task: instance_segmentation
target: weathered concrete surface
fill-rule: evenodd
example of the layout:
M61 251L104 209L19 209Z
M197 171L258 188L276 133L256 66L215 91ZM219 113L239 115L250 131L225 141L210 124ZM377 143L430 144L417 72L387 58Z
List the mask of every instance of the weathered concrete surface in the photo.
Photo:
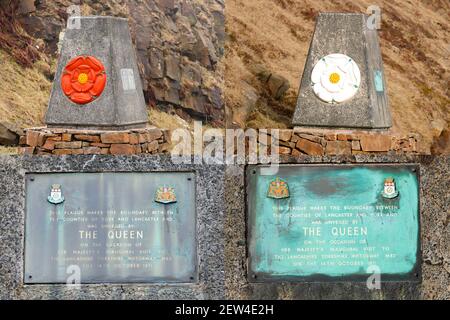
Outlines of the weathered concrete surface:
M123 18L96 16L91 17L70 17L69 25L75 26L77 18L80 23L79 28L75 27L66 30L48 108L45 119L46 125L54 127L115 129L145 126L148 120L139 72L136 61L136 54L131 41L131 37L127 20ZM106 85L100 97L85 105L77 105L65 96L61 88L61 77L64 69L68 62L76 56L95 56L105 67L107 79ZM134 86L130 86L129 79L124 79L121 75L121 69L130 69L134 71L131 77L134 81Z
M117 156L81 155L56 157L44 156L0 156L0 234L0 299L176 299L221 299L225 298L224 287L224 237L223 230L225 205L223 188L224 172L223 166L211 165L172 164L169 156ZM113 172L115 171L130 172L175 171L193 171L196 175L196 193L198 270L199 274L197 283L176 285L172 284L103 284L81 285L80 289L71 288L65 285L23 285L23 256L25 208L25 173L30 172Z
M227 168L225 185L226 193L227 214L225 225L226 242L225 251L225 266L226 292L227 298L234 299L450 299L450 227L448 213L448 203L450 203L450 156L429 156L355 155L351 156L318 156L282 157L282 163L330 163L334 164L345 163L419 163L420 195L421 243L422 249L422 283L401 282L383 283L381 290L368 290L365 283L297 283L289 282L251 283L247 282L246 222L246 197L244 183L245 179L243 166L231 166Z
M320 13L317 19L314 35L312 40L301 81L296 109L292 121L292 125L309 126L320 126L350 128L388 128L392 125L386 90L382 60L376 30L369 30L366 25L366 16L362 14L336 13ZM311 83L311 73L316 63L323 57L333 53L340 53L350 56L357 64L361 73L361 81L359 89L355 96L349 100L338 104L329 104L318 99L313 91ZM382 72L382 92L376 91L374 81L374 73L377 69Z

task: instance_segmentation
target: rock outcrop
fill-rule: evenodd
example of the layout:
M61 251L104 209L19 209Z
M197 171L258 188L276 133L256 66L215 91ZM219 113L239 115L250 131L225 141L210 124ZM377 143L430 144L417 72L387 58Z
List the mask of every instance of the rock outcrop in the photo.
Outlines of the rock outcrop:
M23 134L22 130L21 130L12 124L7 122L0 122L0 145L9 146L14 146L18 145L19 141L20 135Z
M433 143L431 147L431 154L435 155L444 154L450 154L450 131L447 127L446 129L442 130L439 136L434 138Z

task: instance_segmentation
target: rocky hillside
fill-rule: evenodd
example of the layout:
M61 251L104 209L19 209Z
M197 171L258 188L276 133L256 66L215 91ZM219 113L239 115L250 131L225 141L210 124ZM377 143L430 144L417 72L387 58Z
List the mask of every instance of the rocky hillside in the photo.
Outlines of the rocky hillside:
M97 1L93 0L74 1L60 0L0 0L1 30L0 34L1 76L2 83L8 82L6 87L0 88L0 119L17 123L21 126L41 125L53 79L58 53L58 44L63 35L68 14L66 9L73 4L80 5L81 15L106 15L128 17L133 39L137 50L138 60L146 100L151 110L150 119L157 125L163 126L178 125L181 120L202 119L214 125L224 124L224 110L222 94L223 81L220 61L224 51L224 4L222 0L150 0L146 1L120 0Z
M226 5L227 21L226 30L229 35L229 41L226 46L225 73L226 89L225 93L228 110L227 116L230 123L236 126L267 127L289 127L293 111L295 107L298 89L315 23L317 12L365 12L369 5L376 4L382 9L382 24L379 33L387 80L388 91L393 118L393 132L403 134L415 132L422 135L425 148L429 150L433 140L440 135L450 120L449 74L450 2L446 0L419 0L396 1L350 0L346 1L324 0L319 1L307 0L227 0Z

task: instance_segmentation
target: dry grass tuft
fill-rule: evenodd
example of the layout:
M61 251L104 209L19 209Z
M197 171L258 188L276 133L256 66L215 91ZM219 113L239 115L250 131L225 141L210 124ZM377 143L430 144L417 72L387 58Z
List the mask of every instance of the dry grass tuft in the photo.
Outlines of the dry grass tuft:
M0 50L0 82L2 85L0 87L0 120L7 121L14 123L21 127L39 126L43 125L43 119L50 95L51 87L51 83L44 75L42 71L43 65L46 65L46 69L51 67L41 61L34 64L29 68L24 68L16 62L12 56Z

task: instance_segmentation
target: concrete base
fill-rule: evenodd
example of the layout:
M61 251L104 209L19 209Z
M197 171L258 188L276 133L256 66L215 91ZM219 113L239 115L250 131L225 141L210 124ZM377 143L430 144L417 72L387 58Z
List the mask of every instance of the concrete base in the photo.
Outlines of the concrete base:
M223 230L225 206L223 184L217 181L224 181L224 167L216 165L173 164L169 156L88 156L80 155L78 156L44 157L34 156L0 156L0 184L2 188L0 195L0 260L1 264L0 275L0 299L95 299L128 299L132 300L145 299L155 300L160 299L178 300L189 299L225 299L224 272L224 239ZM176 284L161 283L155 284L84 284L78 289L62 284L44 284L28 285L24 284L24 242L25 202L25 174L31 173L98 172L185 172L188 171L195 173L195 177L197 229L198 279L196 283Z
M421 283L401 282L382 283L381 290L369 290L364 283L345 282L341 283L248 283L247 267L245 166L230 166L206 165L172 164L168 156L81 156L54 157L20 156L0 156L0 184L2 188L0 195L0 233L2 237L0 244L1 261L0 284L0 299L221 299L225 298L232 299L450 299L449 254L450 236L446 209L449 203L448 184L450 171L450 157L416 156L362 155L329 157L305 156L281 158L283 163L327 163L331 164L392 163L402 164L411 163L419 165L420 179L420 203L422 274ZM182 285L101 284L82 285L79 291L64 285L24 285L23 278L25 203L25 175L30 172L36 173L45 172L112 172L116 171L129 172L170 171L194 171L196 175L196 198L198 226L199 283Z

